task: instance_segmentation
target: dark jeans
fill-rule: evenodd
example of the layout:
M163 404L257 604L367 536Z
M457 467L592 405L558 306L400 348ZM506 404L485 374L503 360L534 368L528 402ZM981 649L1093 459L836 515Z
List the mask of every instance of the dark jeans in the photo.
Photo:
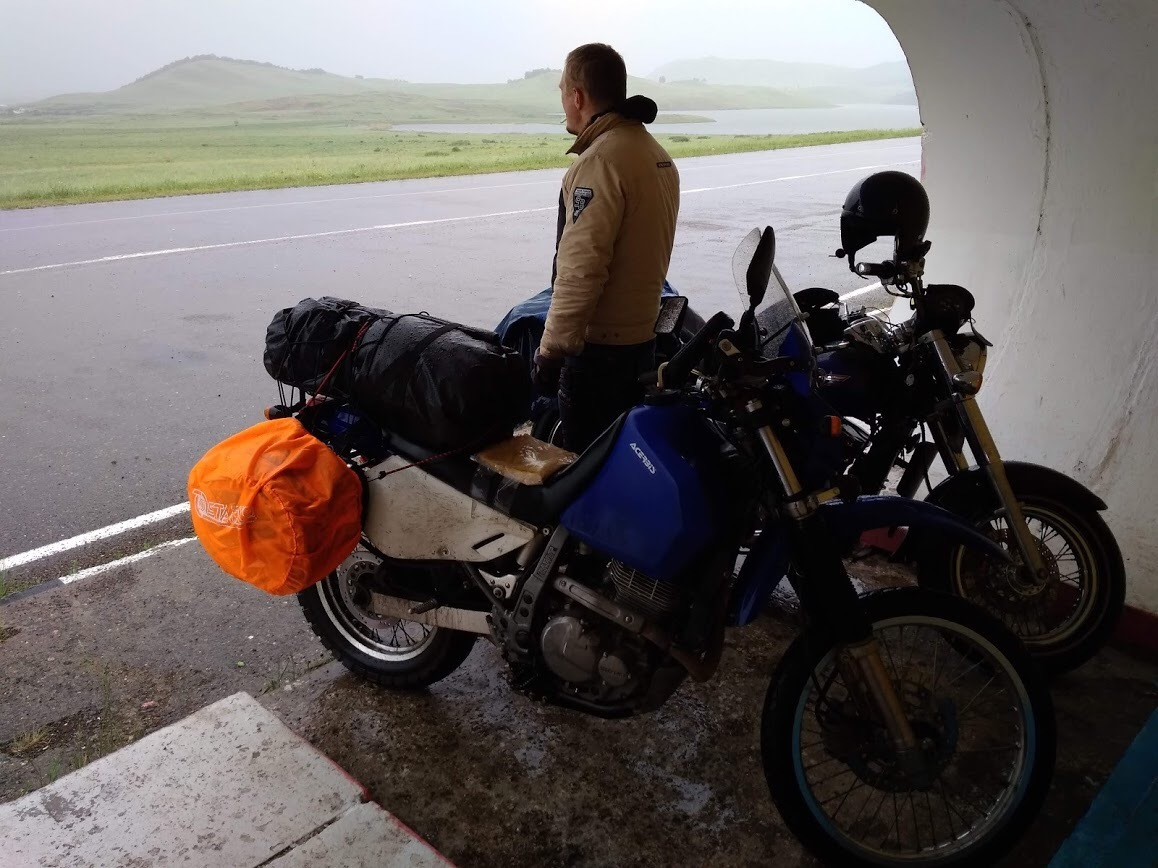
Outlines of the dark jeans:
M640 403L644 395L644 387L639 381L640 376L655 369L655 341L629 346L588 345L579 356L567 359L560 375L559 404L563 445L572 452L581 453L624 412Z

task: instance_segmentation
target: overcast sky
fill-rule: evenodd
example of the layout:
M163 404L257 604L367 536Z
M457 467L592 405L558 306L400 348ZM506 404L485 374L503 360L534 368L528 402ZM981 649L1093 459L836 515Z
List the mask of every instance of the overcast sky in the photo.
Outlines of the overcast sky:
M568 49L585 41L607 41L622 51L632 74L645 75L669 60L707 56L825 62L859 67L904 58L890 30L873 10L856 0L455 0L61 0L0 0L0 101L37 98L64 92L111 90L182 56L211 54L269 62L295 68L321 67L334 73L424 81L488 82L511 79L534 67L559 67Z

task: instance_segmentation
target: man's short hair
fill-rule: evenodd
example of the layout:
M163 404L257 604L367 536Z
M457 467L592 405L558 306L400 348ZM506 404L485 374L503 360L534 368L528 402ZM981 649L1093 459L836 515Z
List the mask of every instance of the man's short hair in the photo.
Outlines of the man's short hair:
M567 56L564 71L564 78L570 86L581 88L599 108L609 108L626 99L627 79L625 64L621 55L608 44L592 43L583 45L571 51Z

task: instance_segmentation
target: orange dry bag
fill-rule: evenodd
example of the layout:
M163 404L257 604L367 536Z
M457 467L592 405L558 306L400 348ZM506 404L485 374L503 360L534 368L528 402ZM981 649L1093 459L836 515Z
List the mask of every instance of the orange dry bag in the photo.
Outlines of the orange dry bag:
M261 422L229 438L210 449L191 471L187 486L194 530L207 552L224 571L273 595L294 594L327 576L355 549L361 537L362 483L357 474L321 441L309 434L297 419L287 418Z

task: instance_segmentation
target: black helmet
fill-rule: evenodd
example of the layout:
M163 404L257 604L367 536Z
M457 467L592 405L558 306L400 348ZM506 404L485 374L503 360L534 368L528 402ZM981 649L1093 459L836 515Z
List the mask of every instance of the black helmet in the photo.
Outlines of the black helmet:
M881 236L895 236L897 257L903 260L912 255L919 257L924 254L916 249L922 244L930 215L928 196L920 182L910 175L897 171L885 171L870 175L854 185L845 199L841 216L841 243L851 265L855 254Z

